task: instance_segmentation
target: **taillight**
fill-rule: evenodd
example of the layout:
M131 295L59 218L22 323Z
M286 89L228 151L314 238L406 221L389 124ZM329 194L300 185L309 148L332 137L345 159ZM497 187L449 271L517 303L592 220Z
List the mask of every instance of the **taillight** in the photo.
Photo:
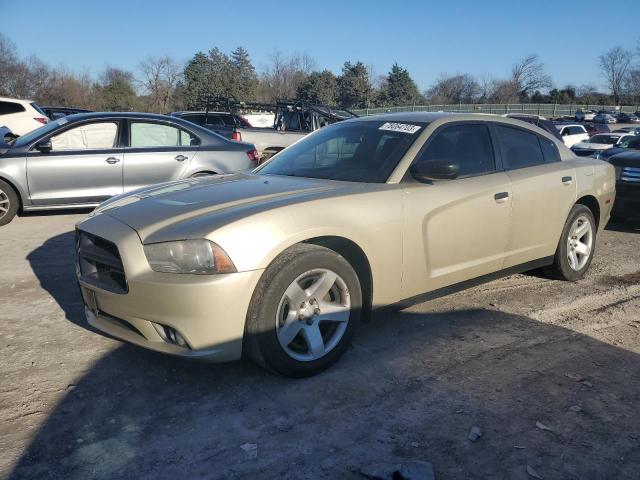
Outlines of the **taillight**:
M47 117L34 117L34 121L35 120L43 124L47 124L49 120Z
M242 141L242 138L241 133L236 130L234 130L232 134L232 140L237 141Z
M255 149L246 152L248 157L252 161L258 162L260 157L258 152L257 149L253 148Z

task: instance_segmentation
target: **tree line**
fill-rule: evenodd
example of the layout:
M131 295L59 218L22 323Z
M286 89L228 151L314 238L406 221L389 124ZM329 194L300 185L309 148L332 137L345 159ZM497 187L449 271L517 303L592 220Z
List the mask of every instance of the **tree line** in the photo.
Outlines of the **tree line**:
M314 59L306 54L286 55L276 49L263 69L257 71L247 50L240 46L227 54L216 47L206 52L198 52L184 64L168 56L151 57L141 61L136 73L110 65L95 77L87 73L75 73L64 67L51 67L37 57L20 58L14 43L0 33L0 96L34 99L41 105L70 106L95 110L120 111L138 110L165 113L173 110L201 108L203 99L208 96L233 97L240 101L273 102L277 100L297 98L320 104L335 105L349 109L433 104L480 103L527 103L636 104L640 102L640 64L636 61L640 54L640 43L635 51L616 46L598 57L598 66L609 91L601 92L592 84L567 85L562 88L555 87L538 54L528 55L517 61L505 78L476 77L468 73L441 74L429 88L421 92L407 69L395 62L386 74L378 75L374 67L359 61L346 61L338 74L318 67Z

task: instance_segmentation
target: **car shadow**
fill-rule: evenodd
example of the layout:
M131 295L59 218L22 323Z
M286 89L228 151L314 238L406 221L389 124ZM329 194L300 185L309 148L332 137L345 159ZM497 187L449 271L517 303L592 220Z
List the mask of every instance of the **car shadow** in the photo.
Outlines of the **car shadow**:
M640 416L636 415L640 394L640 357L633 352L559 326L492 309L452 309L438 313L420 313L412 310L376 313L370 323L360 326L356 339L341 361L329 370L309 379L293 380L268 373L248 362L212 365L183 360L122 344L89 366L44 421L8 475L10 479L57 478L71 479L280 478L363 478L354 471L371 462L415 459L433 461L438 478L528 478L527 465L546 478L635 479L640 468ZM85 326L73 271L73 234L65 234L52 238L28 256L36 276L72 322ZM466 438L472 426L479 426L484 434L477 442Z
M640 220L623 220L616 218L610 220L606 227L606 230L624 233L640 233Z

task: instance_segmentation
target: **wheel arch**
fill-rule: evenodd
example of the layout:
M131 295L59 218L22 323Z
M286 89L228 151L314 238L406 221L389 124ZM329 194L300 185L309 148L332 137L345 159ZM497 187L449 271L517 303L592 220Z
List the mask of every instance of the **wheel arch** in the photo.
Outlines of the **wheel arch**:
M599 229L601 217L600 216L601 209L598 201L596 197L592 195L584 195L579 198L576 202L576 204L583 205L590 209L593 215L596 222L596 230Z
M18 187L16 182L4 175L0 174L0 180L8 184L16 193L18 197L19 205L19 212L23 211L24 204L24 200L26 196L25 192L24 192Z

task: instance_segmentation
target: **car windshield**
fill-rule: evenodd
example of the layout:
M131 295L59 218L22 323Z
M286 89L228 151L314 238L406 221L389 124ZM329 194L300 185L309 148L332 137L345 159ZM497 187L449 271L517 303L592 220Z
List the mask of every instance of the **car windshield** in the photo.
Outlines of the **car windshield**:
M590 138L589 143L600 144L608 144L613 145L619 140L620 136L602 134L600 135L596 135Z
M384 183L398 163L428 123L422 122L349 121L328 126L285 149L264 166L257 169L256 173L263 175L279 175L372 183Z
M19 137L13 141L13 146L17 147L21 147L29 144L35 140L50 133L56 129L60 126L68 122L68 120L64 117L57 120L52 121L36 129L31 131L24 135Z

